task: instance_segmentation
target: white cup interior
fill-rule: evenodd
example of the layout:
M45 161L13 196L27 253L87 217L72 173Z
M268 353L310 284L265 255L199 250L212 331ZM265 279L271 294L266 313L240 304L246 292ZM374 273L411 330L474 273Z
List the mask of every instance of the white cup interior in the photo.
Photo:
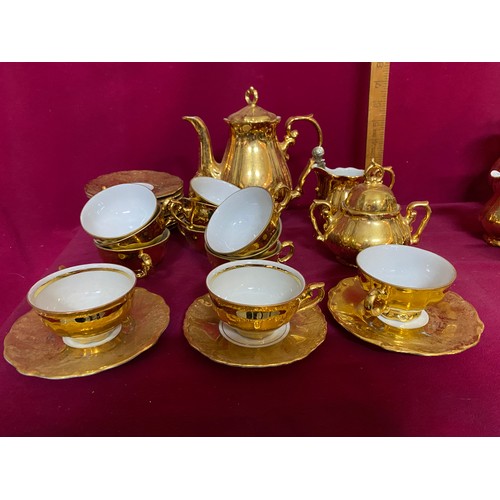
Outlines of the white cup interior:
M432 252L411 246L410 245L381 245L369 247L361 251L357 256L357 264L359 269L376 279L385 283L401 287L416 289L435 289L449 285L456 279L456 271L453 265L442 257Z
M28 300L30 304L41 310L60 313L82 311L100 307L113 302L126 294L135 286L136 280L135 274L130 270L122 266L107 264L88 264L69 268L50 274L33 285L28 293Z
M200 176L191 179L190 184L192 189L199 197L212 204L217 206L221 204L226 198L240 189L239 187L231 183L218 179L206 176Z
M248 187L239 190L231 195L218 206L208 222L205 232L205 240L208 247L217 253L224 254L238 251L244 248L258 238L267 227L272 217L274 206L273 200L270 194L266 189L259 187Z
M305 286L305 281L302 275L292 268L281 264L272 264L264 260L247 260L236 263L229 263L218 266L208 274L206 282L209 290L215 295L225 300L239 304L259 306L273 305L288 302L301 294Z
M95 238L102 239L113 239L125 236L136 231L146 224L153 216L157 207L157 198L149 188L137 183L127 183L113 186L101 191L88 200L81 212L80 219L83 229Z

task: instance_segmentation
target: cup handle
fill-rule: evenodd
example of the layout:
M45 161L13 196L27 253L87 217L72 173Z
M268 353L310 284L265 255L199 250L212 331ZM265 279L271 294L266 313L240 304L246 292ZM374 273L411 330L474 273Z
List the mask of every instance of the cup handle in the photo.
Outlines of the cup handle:
M378 288L370 290L370 291L365 298L363 303L365 311L371 316L378 316L382 314L387 311L387 292L383 289Z
M271 194L274 202L274 217L279 217L282 211L285 209L292 198L292 192L290 188L282 182L281 182L273 189Z
M410 228L410 233L412 233L412 224L415 220L417 213L416 208L423 208L425 212L424 216L421 221L419 226L415 232L411 234L410 241L411 244L415 244L419 242L422 233L430 218L432 211L428 201L416 201L408 204L406 211L406 220Z
M137 271L136 274L137 277L140 278L146 277L149 273L153 266L152 260L151 258L147 253L140 251L139 253L139 257L142 261L141 266L141 270Z
M310 206L309 212L311 221L314 229L316 233L316 238L320 241L326 241L328 237L330 224L328 219L325 215L326 212L330 213L332 210L332 205L328 201L324 200L315 199ZM320 231L317 219L315 213L316 208L322 206L323 208L320 213L322 218L323 226L324 231Z
M184 218L185 212L185 208L184 203L177 199L173 199L168 202L165 206L167 207L168 211L173 218L180 224L184 226L188 229L192 231L203 231L206 229L205 227L196 225Z
M310 308L322 301L325 295L325 282L318 282L307 285L302 293L299 298L299 306L297 312ZM313 292L317 291L316 296Z
M277 261L280 263L284 263L288 261L293 256L294 252L294 245L292 241L287 240L281 243L281 247L280 252L279 252ZM282 252L285 248L286 251L284 255L282 255Z

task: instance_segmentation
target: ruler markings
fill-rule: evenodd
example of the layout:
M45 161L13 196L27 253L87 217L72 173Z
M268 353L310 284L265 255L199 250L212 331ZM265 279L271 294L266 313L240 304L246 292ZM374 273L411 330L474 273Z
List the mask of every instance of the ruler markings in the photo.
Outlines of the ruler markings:
M369 99L368 116L367 139L366 148L365 167L369 165L372 159L382 165L383 159L385 129L388 91L389 73L390 63L380 62L371 62Z

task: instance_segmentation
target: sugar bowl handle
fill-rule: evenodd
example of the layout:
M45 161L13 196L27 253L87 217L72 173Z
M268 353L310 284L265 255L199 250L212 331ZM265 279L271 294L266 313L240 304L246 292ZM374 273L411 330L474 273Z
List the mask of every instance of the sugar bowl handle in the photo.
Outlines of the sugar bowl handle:
M299 306L297 312L310 308L322 301L325 295L325 282L318 282L316 283L312 283L306 286L299 298Z
M422 233L430 218L432 211L428 201L416 201L411 203L407 206L405 219L410 229L410 243L415 244L419 242ZM417 208L424 208L424 215L416 231L413 233L412 229L412 225L415 220L417 216Z
M309 211L311 221L316 233L316 238L320 241L326 241L330 232L331 221L329 219L328 214L331 214L332 210L332 206L331 203L325 200L315 199L310 206ZM323 207L320 213L322 219L324 231L320 230L315 211L319 207Z

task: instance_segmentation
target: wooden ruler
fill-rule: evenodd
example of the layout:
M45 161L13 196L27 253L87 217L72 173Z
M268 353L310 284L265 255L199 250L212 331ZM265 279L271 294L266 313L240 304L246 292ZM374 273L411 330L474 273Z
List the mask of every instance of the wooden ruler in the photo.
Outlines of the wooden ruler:
M383 160L385 129L389 79L390 63L386 62L372 62L371 67L369 95L368 121L366 147L365 168L374 159L378 164L383 165Z

